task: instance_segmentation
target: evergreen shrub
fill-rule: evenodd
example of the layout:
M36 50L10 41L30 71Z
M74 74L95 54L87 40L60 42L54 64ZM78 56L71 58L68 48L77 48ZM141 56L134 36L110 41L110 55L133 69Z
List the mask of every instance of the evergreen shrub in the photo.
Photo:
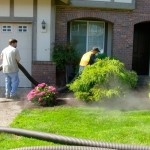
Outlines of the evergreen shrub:
M66 43L68 44L62 43L55 43L54 46L52 54L52 60L57 63L56 64L57 69L64 70L65 70L66 65L72 65L77 66L79 63L80 59L80 55L78 51L78 49L77 51L72 43Z
M137 75L134 71L130 71L126 69L123 63L118 60L107 57L103 59L97 59L97 62L92 65L90 65L86 66L82 73L74 82L68 85L69 89L73 91L76 98L87 102L92 101L99 101L103 99L108 99L116 97L124 96L127 91L128 90L135 87L137 83Z

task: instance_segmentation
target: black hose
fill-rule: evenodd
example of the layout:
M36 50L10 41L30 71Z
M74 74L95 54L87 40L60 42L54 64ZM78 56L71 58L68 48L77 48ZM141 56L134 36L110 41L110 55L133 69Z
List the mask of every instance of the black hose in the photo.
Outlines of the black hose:
M31 82L32 83L36 86L40 83L34 79L27 71L19 62L18 65L19 68L24 74ZM65 85L64 87L58 88L57 89L58 92L62 92L68 89L67 85L66 87ZM70 82L71 83L78 77L78 73Z
M58 92L63 92L69 88L65 85L65 86L57 89ZM76 80L79 75L79 73L77 73L73 79L67 84L69 84Z
M10 128L0 127L0 132L12 133L13 134L29 137L31 137L48 141L51 141L57 143L69 145L77 145L81 147L60 147L61 148L55 147L49 147L50 150L52 149L53 150L56 148L60 150L64 149L65 148L65 150L70 149L76 149L76 150L80 149L84 150L84 147L81 146L87 146L87 150L88 149L94 150L94 147L104 148L108 148L120 150L150 150L150 147L148 146L143 146L131 145L123 144L111 143L94 141L82 139L69 137L63 136L47 133L40 132L27 130L14 128ZM26 70L19 62L18 65L19 68L25 75L35 86L38 85L39 81L38 83ZM32 150L36 149L45 150L45 148L46 147L31 147ZM68 88L66 86L59 89L58 90L58 91L62 91ZM22 150L28 150L30 149L29 147L24 149L25 148L19 149ZM77 74L74 79L70 82L73 82L78 76ZM0 71L2 70L2 66L0 66ZM92 148L92 149L90 148L91 146ZM46 149L47 150L47 147Z
M23 66L19 63L18 62L18 66L19 68L30 81L33 85L37 86L39 83L39 82L34 79ZM57 88L58 93L59 92L63 92L69 88L67 86L63 86L65 87ZM78 76L78 74L68 83L68 84L73 82ZM0 67L0 71L3 69L1 64Z
M16 128L14 128L0 127L0 132L4 132L14 134L32 138L34 138L49 141L56 143L58 143L68 145L84 146L91 147L107 148L121 150L150 150L150 147L148 146L141 146L133 145L123 144L113 143L103 142L88 140L76 138L64 136L48 133L34 131L22 129Z
M36 86L40 83L34 79L23 66L19 63L18 64L19 69L24 73L24 75L32 82L30 83L34 83L32 84ZM3 68L1 64L0 66L0 70L1 72Z
M31 82L32 83L36 86L40 83L34 79L27 71L19 62L18 65L19 68L24 74Z

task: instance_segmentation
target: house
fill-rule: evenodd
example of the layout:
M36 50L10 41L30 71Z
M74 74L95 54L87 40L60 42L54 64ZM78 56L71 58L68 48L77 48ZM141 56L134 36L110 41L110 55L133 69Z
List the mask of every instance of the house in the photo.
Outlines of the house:
M3 49L7 44L8 39L12 37L16 38L18 41L18 48L21 54L21 63L33 76L36 79L40 82L46 82L55 85L56 83L56 64L51 61L51 56L53 43L65 43L69 41L74 42L77 49L83 53L91 49L91 47L96 46L102 50L102 53L106 53L108 56L112 56L117 58L124 62L126 67L131 70L135 70L140 75L144 75L149 76L150 72L149 62L150 58L149 54L150 48L149 40L150 38L150 1L148 0L75 0L28 0L24 1L16 0L0 0L0 49ZM20 87L29 87L32 85L20 71ZM3 75L0 74L1 78L0 82L0 86L4 85L4 81L2 79Z
M33 75L37 81L41 82L45 82L51 85L55 85L56 81L55 73L56 71L55 63L50 61L51 53L51 43L54 43L55 37L55 11L54 0L27 0L23 1L19 0L0 0L0 51L8 45L9 38L16 38L18 41L18 47L21 57L21 63L26 69L29 73ZM21 71L19 71L20 79L20 87L30 87L32 86L31 82L27 79ZM4 77L2 73L0 73L0 86L4 86Z
M112 56L120 60L125 63L126 68L132 70L136 71L138 75L150 76L150 41L149 43L150 35L150 0L88 0L71 0L67 2L66 1L66 5L62 4L56 4L56 25L55 42L62 42L71 41L76 42L76 48L77 48L84 52L91 49L94 46L98 47L105 53L109 56Z

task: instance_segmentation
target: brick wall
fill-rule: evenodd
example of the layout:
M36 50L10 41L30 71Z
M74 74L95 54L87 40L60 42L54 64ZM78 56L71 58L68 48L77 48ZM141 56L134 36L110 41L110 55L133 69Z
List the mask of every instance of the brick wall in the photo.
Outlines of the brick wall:
M102 9L94 8L81 8L77 7L61 6L57 6L56 9L56 42L67 42L67 23L74 19L91 18L97 20L103 20L107 22L109 22L113 24L113 33L112 50L112 54L113 56L118 58L125 63L125 64L128 69L132 69L132 57L133 49L134 25L141 22L150 21L150 0L136 0L136 9L131 11L127 10L112 10L106 9L108 10Z
M40 83L44 83L43 82L48 84L49 85L54 85L55 87L56 83L56 64L54 62L42 61L36 61L32 63L32 75L34 79Z

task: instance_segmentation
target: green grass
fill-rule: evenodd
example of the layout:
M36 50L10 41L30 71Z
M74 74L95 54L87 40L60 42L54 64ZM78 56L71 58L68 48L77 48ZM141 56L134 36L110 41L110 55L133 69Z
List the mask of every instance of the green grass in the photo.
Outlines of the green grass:
M62 135L75 137L80 138L95 140L107 142L113 142L131 144L146 145L150 145L150 110L143 110L123 112L115 110L111 111L107 111L104 109L96 107L64 107L60 106L62 107L58 107L39 109L30 109L32 110L27 109L23 111L17 116L11 125L11 127L27 129L39 131L52 133ZM23 137L7 134L2 133L0 136L0 149L6 150L11 148L15 148L19 147L41 145L41 146L46 145L55 145L54 143Z

